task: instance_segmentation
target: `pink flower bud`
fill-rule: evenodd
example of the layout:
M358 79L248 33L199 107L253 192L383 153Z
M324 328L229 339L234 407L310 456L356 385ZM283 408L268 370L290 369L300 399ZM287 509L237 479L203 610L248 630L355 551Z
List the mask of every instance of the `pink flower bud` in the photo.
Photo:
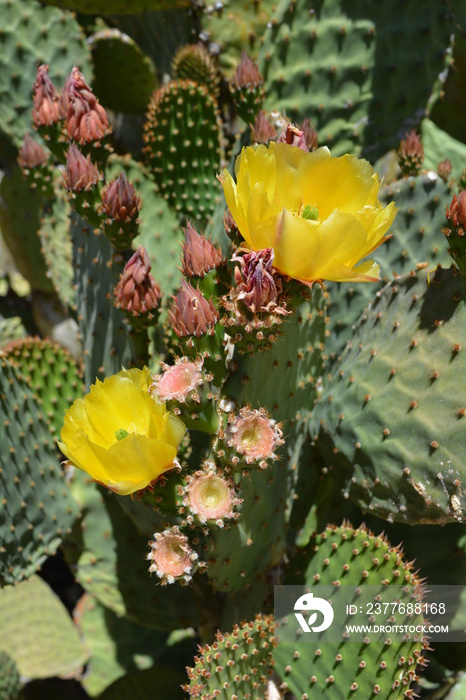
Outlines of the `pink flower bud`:
M33 123L36 127L45 126L50 126L64 118L64 112L59 94L48 75L49 66L45 64L38 66L36 79L33 86L33 108L32 117Z
M254 124L251 128L251 142L254 143L263 144L267 145L271 140L275 140L277 137L277 133L275 128L268 120L265 113L262 109L256 116Z
M197 232L189 221L183 230L185 235L185 240L183 244L183 258L182 273L187 277L197 276L202 277L212 269L219 267L225 263L220 246L216 247L207 239L202 235Z
M187 536L180 534L178 526L175 526L162 532L154 534L154 540L149 542L151 550L147 557L150 562L149 571L156 574L161 580L162 585L173 584L176 580L186 585L192 578L195 568L195 563L198 558L198 554L190 547Z
M37 167L41 165L47 161L48 157L47 153L39 143L33 139L30 135L26 133L23 142L18 159L19 164L23 168L29 169Z
M234 76L234 84L237 89L255 86L260 86L264 83L263 78L257 66L252 59L248 55L244 49L242 55Z
M237 293L236 298L244 303L248 309L254 313L271 311L276 307L278 295L281 290L281 282L278 275L274 273L272 265L274 256L273 250L269 248L258 251L253 251L242 256L233 256L233 260L239 262L234 274L237 287Z
M178 294L174 298L173 303L169 311L169 316L172 328L178 337L185 337L193 335L199 338L207 333L213 334L215 325L219 317L219 313L215 308L211 300L207 300L202 293L185 280L182 280Z
M66 168L64 176L65 184L68 190L79 192L84 190L88 191L97 184L102 177L95 165L91 161L89 156L86 158L76 146L71 145L68 152L67 157Z
M421 169L424 159L424 149L420 137L413 128L400 143L398 149L398 157L401 170L404 175L416 175Z
M108 133L109 127L108 118L105 110L100 104L77 67L74 67L66 80L63 92L62 102L65 113L68 139L73 139L82 145L95 141L99 141Z
M116 299L115 304L116 307L124 310L134 317L146 316L150 319L154 317L154 312L158 309L162 294L160 288L150 274L151 266L147 252L143 246L139 246L126 265L115 290Z
M103 208L108 217L115 221L120 221L125 222L131 219L137 218L141 205L141 200L137 195L132 185L126 178L124 174L120 174L118 178L109 183L102 191L101 195Z

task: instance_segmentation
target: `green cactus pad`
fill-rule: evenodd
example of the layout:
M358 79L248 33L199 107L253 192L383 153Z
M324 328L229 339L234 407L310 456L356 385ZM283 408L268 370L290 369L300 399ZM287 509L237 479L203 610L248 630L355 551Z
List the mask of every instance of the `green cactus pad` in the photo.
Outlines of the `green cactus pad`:
M35 0L0 0L0 16L2 20L0 39L2 49L0 54L0 130L19 147L26 132L31 130L32 88L36 75L37 65L44 63L50 66L50 78L58 88L62 85L66 77L79 57L80 68L86 74L91 74L90 52L81 28L73 15L56 8L45 8Z
M116 29L105 29L96 33L88 40L91 48L94 65L94 74L93 89L103 106L114 111L135 114L145 112L152 93L157 86L157 79L154 65L151 59L145 55L132 38Z
M125 262L121 254L112 259L111 244L103 234L94 232L91 226L74 212L71 214L71 232L73 243L73 260L75 273L76 301L79 326L83 340L85 371L85 382L88 387L95 382L96 378L102 379L121 370L122 366L129 368L134 363L135 351L129 327L125 322L123 312L114 307L114 290Z
M9 654L2 650L0 650L0 700L18 700L22 685L17 667L14 661Z
M355 284L345 283L327 283L330 322L326 342L325 352L329 359L329 369L333 367L334 360L341 355L346 343L350 338L353 326L357 321L364 308L393 276L405 274L416 267L418 263L428 263L432 266L438 264L449 266L451 261L447 250L448 246L439 229L445 224L445 206L451 202L451 193L447 184L432 171L415 177L404 178L391 183L383 188L380 193L380 199L386 205L394 200L398 210L395 220L390 230L391 238L370 255L380 263L382 279L380 283Z
M80 671L87 660L88 655L77 630L63 604L46 583L39 576L33 576L28 580L22 582L16 586L0 590L0 615L2 622L2 634L0 640L0 650L8 653L14 660L21 675L30 679L56 676L67 677Z
M3 499L0 511L0 586L17 582L32 575L50 554L54 554L64 536L69 530L75 518L77 510L61 474L56 450L52 442L43 409L31 389L16 373L12 364L3 359L0 364L0 443L3 447L0 454L0 490Z
M190 80L208 87L210 91L217 99L220 88L220 74L214 58L206 48L200 44L189 44L179 48L172 61L172 76L174 80Z
M258 700L265 697L267 682L271 675L273 667L272 654L275 641L273 616L258 615L254 620L235 625L232 631L227 633L217 632L214 644L199 647L199 652L195 659L195 666L187 669L190 682L184 688L190 697L211 700L218 698L225 700L248 698Z
M97 600L86 593L80 600L74 614L74 618L84 638L85 643L91 654L90 668L82 682L86 692L95 697L116 680L130 671L149 668L165 648L166 633L140 626L123 617L119 617L109 609L99 604Z
M158 579L149 577L147 557L149 536L141 535L129 517L125 514L117 501L118 497L88 481L87 475L77 469L72 482L73 493L86 512L85 518L75 529L72 537L67 540L65 554L75 569L78 582L101 603L119 616L123 616L138 624L162 630L180 629L187 626L198 626L201 614L201 604L190 589L172 586L165 588L157 584Z
M311 430L328 467L344 479L343 494L357 502L361 508L384 518L413 524L430 523L465 522L465 447L463 422L465 418L466 370L464 348L466 281L453 266L449 269L423 270L399 278L385 287L364 313L356 327L350 343L326 388L313 417Z
M232 77L240 60L242 51L246 50L248 54L253 60L257 60L263 36L268 23L271 19L276 6L276 0L256 0L252 3L248 0L222 0L222 2L206 2L203 10L202 27L208 41L218 48L220 66L227 79Z
M280 623L277 630L278 643L274 653L275 669L287 689L300 698L326 698L333 700L380 697L386 700L404 700L411 681L415 678L417 662L423 663L422 656L427 644L420 640L404 639L401 635L387 644L384 637L380 640L368 639L366 643L303 641L298 638L292 640L287 633L281 638ZM335 590L341 585L349 584L354 587L403 585L407 592L414 593L421 580L412 571L412 564L405 562L399 547L392 547L384 536L376 536L364 528L355 529L344 523L341 527L329 526L320 534L314 536L306 549L298 553L291 562L286 584L303 585L303 590L319 592L319 586L329 585Z
M51 341L30 337L14 342L2 350L4 355L39 399L52 436L57 437L62 427L64 414L74 400L82 395L82 370L66 349Z
M430 168L436 172L439 163L446 159L450 160L452 167L451 177L458 181L462 171L466 163L466 144L453 138L446 132L441 130L434 122L429 119L424 119L421 124L421 132L425 155L424 163L424 167Z
M265 78L267 108L285 112L289 119L299 121L308 116L319 135L319 143L328 145L335 155L351 152L364 154L374 160L398 143L397 132L406 121L418 118L418 113L431 107L441 89L440 74L450 62L451 39L455 25L444 0L431 0L421 5L414 1L397 0L389 4L355 0L350 7L342 0L327 0L310 7L306 0L281 0L265 34L258 67Z
M70 234L70 203L62 182L61 172L55 180L54 198L45 202L38 232L41 245L41 251L47 267L47 275L61 301L64 306L73 308L75 304L75 292L73 285L72 245Z
M116 0L109 6L107 0L45 0L45 4L61 7L66 9L89 14L108 15L110 11L116 14L138 14L148 11L152 11L172 9L178 7L189 7L189 0Z
M223 139L217 103L205 86L185 80L172 82L156 91L149 106L148 117L145 127L145 155L148 163L153 171L155 181L162 195L182 220L189 218L204 224L212 214L216 203L220 196L220 189L216 177L221 167L223 158Z
M5 173L0 184L0 224L3 237L18 270L29 282L33 290L50 293L54 291L54 287L48 275L47 263L41 249L41 242L38 233L40 226L40 219L43 213L44 200L40 193L31 189L30 185L18 166L14 165L9 171Z

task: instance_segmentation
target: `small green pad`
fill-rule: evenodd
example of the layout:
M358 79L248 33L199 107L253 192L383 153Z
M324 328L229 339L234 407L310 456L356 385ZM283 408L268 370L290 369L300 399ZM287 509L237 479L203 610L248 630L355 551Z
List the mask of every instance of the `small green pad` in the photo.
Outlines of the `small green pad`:
M33 576L28 580L22 582L16 586L0 590L0 618L2 622L2 633L0 639L0 650L8 653L14 660L21 675L31 679L45 678L54 676L68 677L80 671L86 662L88 655L80 639L78 631L61 601L43 580L37 576Z
M212 214L220 194L219 184L216 177L222 165L223 153L223 139L217 102L205 86L188 80L173 81L156 91L149 106L148 117L145 127L145 155L148 163L153 170L155 181L162 195L182 220L189 218L204 224Z
M114 111L133 114L142 113L146 110L152 93L157 86L157 79L154 65L151 59L145 55L132 38L117 29L105 29L91 36L89 40L94 63L94 74L93 89L103 106Z

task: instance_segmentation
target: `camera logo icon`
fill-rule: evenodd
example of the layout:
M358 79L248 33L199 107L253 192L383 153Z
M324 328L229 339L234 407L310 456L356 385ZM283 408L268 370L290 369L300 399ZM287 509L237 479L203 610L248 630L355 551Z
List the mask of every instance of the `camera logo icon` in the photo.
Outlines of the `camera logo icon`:
M334 617L334 612L332 607L329 602L319 597L315 597L313 593L306 593L298 598L294 606L295 616L302 630L307 633L314 632L321 632L329 628L333 621ZM318 613L322 613L323 619L320 625L314 626L318 618ZM308 615L307 622L305 616Z

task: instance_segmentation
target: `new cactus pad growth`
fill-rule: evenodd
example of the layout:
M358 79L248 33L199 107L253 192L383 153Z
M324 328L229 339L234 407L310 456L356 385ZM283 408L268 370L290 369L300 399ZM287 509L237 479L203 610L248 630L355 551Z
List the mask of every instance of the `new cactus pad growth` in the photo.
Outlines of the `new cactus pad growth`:
M0 696L36 699L40 678L44 697L63 697L257 700L406 700L455 700L464 683L464 642L430 642L423 633L367 632L359 641L339 627L328 639L315 630L322 607L299 623L296 605L303 594L339 609L338 594L349 586L357 597L398 595L421 605L436 586L465 584L465 307L466 241L465 146L458 128L457 92L464 81L463 18L457 2L398 0L388 3L292 0L243 2L115 2L110 9L96 0L0 0L0 587ZM464 594L453 590L447 625L461 634L465 612ZM284 617L274 605L274 586L301 590ZM430 617L417 609L407 621L422 627ZM407 622L398 609L389 624Z

